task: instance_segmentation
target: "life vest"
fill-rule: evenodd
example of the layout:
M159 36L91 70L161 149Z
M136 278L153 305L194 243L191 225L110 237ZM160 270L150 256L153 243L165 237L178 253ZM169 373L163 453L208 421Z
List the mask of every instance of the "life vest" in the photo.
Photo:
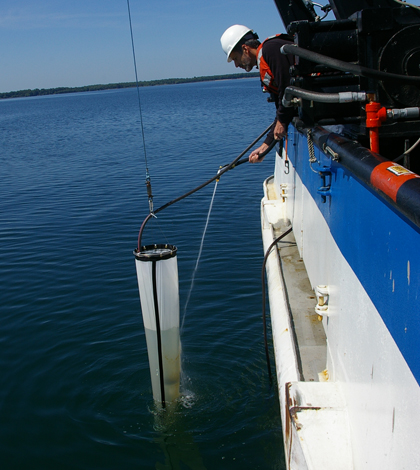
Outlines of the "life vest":
M274 80L274 76L269 66L265 60L262 54L262 49L264 44L268 41L275 38L281 37L287 40L291 40L288 36L284 34L277 34L279 35L272 36L263 41L260 45L257 50L257 64L260 74L260 78L265 91L278 95L278 86Z

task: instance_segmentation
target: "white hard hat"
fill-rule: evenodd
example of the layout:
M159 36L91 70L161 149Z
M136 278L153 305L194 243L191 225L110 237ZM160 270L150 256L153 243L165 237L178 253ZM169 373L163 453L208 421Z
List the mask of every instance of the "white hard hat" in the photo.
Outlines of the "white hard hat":
M247 33L252 32L251 29L243 25L233 25L226 30L223 34L220 41L223 49L227 56L227 61L230 62L233 60L230 57L231 52L238 43Z

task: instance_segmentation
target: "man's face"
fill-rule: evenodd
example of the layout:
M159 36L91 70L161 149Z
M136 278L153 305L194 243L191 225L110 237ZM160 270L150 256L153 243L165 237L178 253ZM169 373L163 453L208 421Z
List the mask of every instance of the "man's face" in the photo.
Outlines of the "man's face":
M249 53L249 49L247 45L243 45L241 51L233 51L230 55L230 57L234 63L235 67L244 69L246 72L250 72L253 68L255 64L253 57Z

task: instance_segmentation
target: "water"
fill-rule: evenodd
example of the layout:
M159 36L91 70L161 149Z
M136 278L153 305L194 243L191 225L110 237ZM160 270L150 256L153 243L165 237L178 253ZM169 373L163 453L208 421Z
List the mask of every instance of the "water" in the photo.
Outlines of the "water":
M1 319L0 326L0 469L13 469L284 469L278 400L267 378L262 334L260 272L263 254L260 238L259 209L263 179L273 172L273 155L258 165L243 165L221 176L182 332L182 398L165 414L154 408L144 329L142 323L133 252L137 245L138 230L148 210L136 91L129 89L0 101L1 169L0 200ZM267 104L255 79L141 88L146 143L156 209L213 176L221 165L231 162L269 123L274 114L273 105ZM158 214L146 227L141 243L171 243L178 247L181 312L185 303L199 249L213 188L213 185Z

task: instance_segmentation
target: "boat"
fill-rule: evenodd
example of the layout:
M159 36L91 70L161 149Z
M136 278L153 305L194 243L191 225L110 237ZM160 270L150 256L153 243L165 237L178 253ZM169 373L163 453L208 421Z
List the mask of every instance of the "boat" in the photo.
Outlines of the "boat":
M325 8L306 0L275 0L278 11L294 43L282 50L295 55L290 84L282 102L295 108L295 117L288 130L288 136L276 152L274 173L264 181L264 196L261 202L261 228L266 260L266 278L286 463L289 470L315 469L420 469L419 429L420 407L420 159L418 141L420 134L420 13L416 6L389 0L332 0Z

